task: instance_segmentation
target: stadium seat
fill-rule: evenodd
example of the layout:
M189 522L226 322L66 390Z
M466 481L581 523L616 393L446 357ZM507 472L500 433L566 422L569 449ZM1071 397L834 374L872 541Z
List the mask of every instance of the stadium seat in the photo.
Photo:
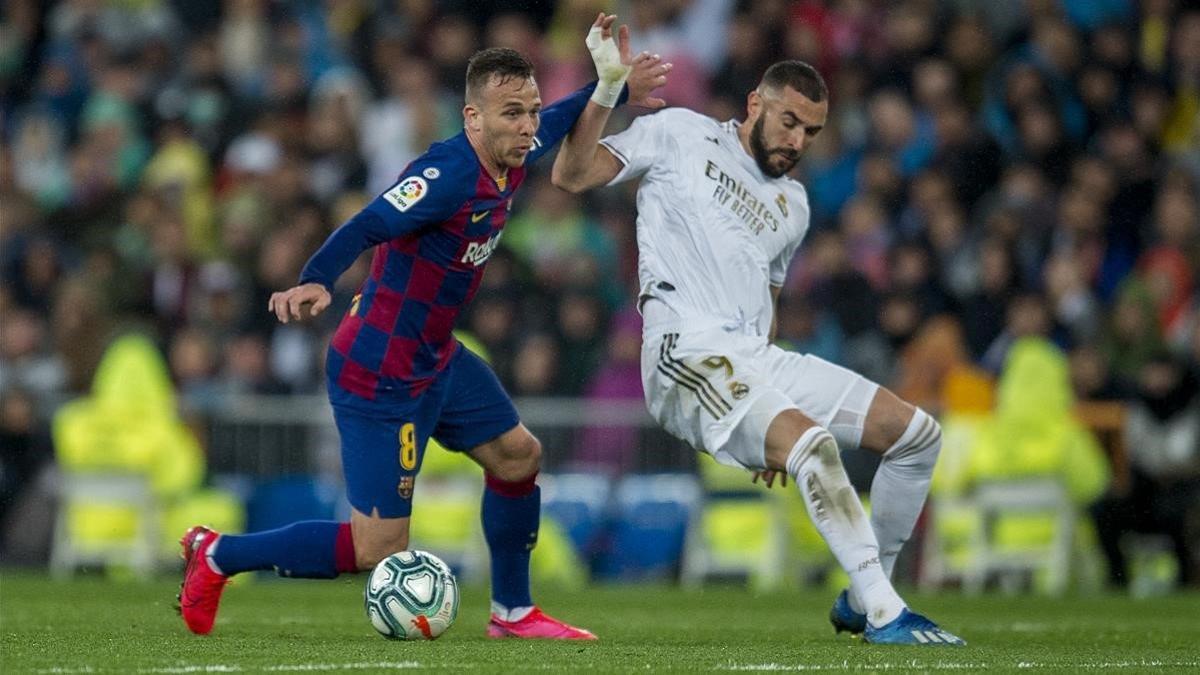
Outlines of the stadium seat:
M983 415L977 410L950 412L943 417L943 449L933 481L933 545L926 547L926 567L921 582L928 587L958 576L968 591L980 592L994 578L1007 590L1016 590L1028 578L1035 588L1056 594L1063 593L1072 582L1073 558L1083 505L1093 502L1104 490L1110 479L1107 461L1095 440L1072 416L1073 399L1066 358L1054 344L1040 337L1018 339L1009 350L997 390L995 410Z
M97 472L65 470L60 477L60 502L53 534L50 563L51 574L58 578L69 577L82 566L124 566L142 579L151 576L155 569L161 528L160 519L161 508L146 476L133 473Z
M692 474L647 474L625 476L616 487L615 510L610 545L598 566L602 576L628 580L661 579L671 578L678 570L687 529L698 513L702 493L699 480Z
M174 522L170 514L184 512L197 499L210 506L220 503L210 524L226 531L239 531L243 521L242 507L222 492L200 488L205 473L205 458L194 435L177 416L174 392L161 355L151 341L135 333L118 337L105 352L94 379L91 395L63 405L53 418L52 433L60 473L59 506L51 548L51 569L57 577L72 574L80 565L97 565L112 570L124 568L143 578L153 572L167 550L177 556L176 532L166 532L163 521Z
M313 477L297 475L277 478L257 485L247 505L247 532L259 532L282 527L301 520L330 520L334 518L337 499L340 495L336 488Z
M542 510L545 515L553 519L569 538L578 554L586 559L592 558L602 546L608 519L609 502L612 492L612 480L606 475L582 473L561 473L539 477L542 493Z
M952 582L961 584L971 564L972 547L977 538L976 531L980 527L978 508L965 496L970 486L970 453L979 429L986 418L985 412L973 409L949 409L942 417L943 444L933 478L927 509L928 518L921 544L921 563L918 568L918 584L923 590L934 591Z
M975 489L971 501L979 516L971 560L964 579L965 590L974 593L982 592L991 578L996 577L1005 590L1018 590L1027 575L1031 579L1040 574L1046 590L1056 595L1065 592L1070 581L1071 561L1077 513L1064 487L1056 480L1024 480L981 484Z
M751 474L744 470L721 465L707 455L700 454L698 461L704 488L703 499L695 519L688 531L681 568L681 583L690 586L698 586L713 577L745 577L756 590L770 590L782 585L788 557L788 529L782 500L770 498L768 491L751 483Z

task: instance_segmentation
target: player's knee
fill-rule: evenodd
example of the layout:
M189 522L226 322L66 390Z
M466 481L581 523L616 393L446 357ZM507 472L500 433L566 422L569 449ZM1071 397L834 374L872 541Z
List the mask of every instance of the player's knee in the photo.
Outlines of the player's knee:
M942 445L942 428L936 419L920 408L916 409L902 437L885 454L885 460L903 463L932 471L935 465Z
M797 442L795 450L806 456L815 457L822 465L829 466L841 465L840 451L835 438L827 429L820 427L815 427L803 436Z
M521 481L535 474L540 468L542 449L540 442L528 431L505 438L497 452L489 452L482 463L487 474L502 481Z
M531 434L526 434L516 442L506 455L501 471L494 474L502 480L513 481L524 479L539 471L541 463L542 451L542 446L536 437Z
M863 448L883 454L887 453L903 444L916 440L913 435L913 431L921 431L929 418L921 409L905 401L886 388L880 386L872 402L866 419L860 444Z
M923 441L917 452L920 462L931 470L936 463L942 446L942 428L935 418L917 407L917 414L922 418L922 422L927 431Z
M786 464L797 444L811 430L818 429L828 435L828 432L795 408L788 408L777 414L768 425L765 435L765 461L768 468L776 470L785 470Z
M834 436L825 427L813 426L807 429L795 440L786 460L785 465L787 472L797 479L804 467L812 467L823 473L843 471L839 447Z

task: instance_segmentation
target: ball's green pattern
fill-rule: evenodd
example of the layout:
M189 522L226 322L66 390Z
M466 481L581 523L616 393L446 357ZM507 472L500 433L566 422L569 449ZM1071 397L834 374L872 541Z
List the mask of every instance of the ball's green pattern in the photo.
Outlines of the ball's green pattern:
M387 557L380 562L368 577L365 592L365 608L372 625L384 636L395 639L434 639L446 630L455 619L458 608L458 593L455 578L446 564L434 555L423 551L402 551Z

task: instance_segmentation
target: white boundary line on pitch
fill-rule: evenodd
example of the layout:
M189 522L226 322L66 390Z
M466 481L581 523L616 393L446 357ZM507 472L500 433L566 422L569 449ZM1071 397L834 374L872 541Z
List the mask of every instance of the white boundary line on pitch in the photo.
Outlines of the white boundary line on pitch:
M134 673L148 675L184 675L210 673L274 672L279 673L304 672L325 672L371 670L447 670L479 669L487 667L479 662L424 664L417 661L376 662L319 663L281 664L269 666L231 664L216 664L145 667L132 669L88 666L43 668L32 671L41 675L75 675L113 673ZM529 664L522 669L538 671L564 669L557 664ZM572 668L594 670L593 666L576 666ZM652 669L652 664L644 664L643 668Z
M395 670L427 667L416 661L394 662L315 663L293 664L285 664L270 666L247 666L219 664L141 668L130 671L125 670L119 672L131 672L149 674L161 674L222 673L257 672L324 672L344 670L388 669ZM71 675L89 673L118 672L107 669L98 669L90 667L80 668L56 668L40 669L34 672L50 675Z
M1069 668L1090 670L1168 668L1200 668L1200 661L1171 661L1153 660L1077 663L1021 661L1013 663L983 662L925 662L915 659L901 662L852 663L847 660L840 663L818 664L789 664L777 663L743 664L730 663L714 666L714 670L782 672L907 670L916 669L926 671L986 670L990 668L1043 669ZM77 668L56 667L39 669L33 672L46 675L73 675L112 672L132 672L141 674L186 675L194 673L305 672L353 671L374 669L398 670L460 668L474 668L480 664L424 665L416 661L376 662L321 663L284 664L269 666L246 666L227 664L172 666L116 670L86 666ZM544 664L527 668L534 670L554 669L554 667Z
M821 665L769 663L757 664L727 664L716 668L733 671L794 671L798 672L819 671L864 671L917 669L929 671L946 670L982 670L990 668L1047 669L1071 668L1105 670L1109 669L1152 668L1200 668L1200 661L1170 661L1152 660L1105 662L1083 662L1079 663L1019 661L1014 663L964 662L926 662L912 660L905 662L892 662L851 663L847 661Z

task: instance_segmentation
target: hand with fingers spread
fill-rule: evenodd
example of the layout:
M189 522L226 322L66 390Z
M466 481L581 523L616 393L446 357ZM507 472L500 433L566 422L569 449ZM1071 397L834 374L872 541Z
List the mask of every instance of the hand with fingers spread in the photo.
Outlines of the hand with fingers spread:
M662 63L661 57L644 52L635 57L630 55L628 26L620 25L614 41L613 25L617 16L600 13L589 31L586 42L595 64L599 81L591 99L598 104L610 108L615 106L624 85L629 84L629 104L649 108L660 108L666 105L664 100L649 96L652 91L666 83L666 74L673 68L671 63Z
M642 52L632 59L632 67L626 82L629 92L628 105L657 109L664 107L667 103L661 98L649 96L654 90L666 84L668 74L674 65L670 63L664 63L659 55Z
M285 291L273 293L269 300L268 309L275 314L281 323L287 324L291 320L304 320L318 315L331 304L331 296L328 290L323 285L316 283L306 283L289 289Z
M773 487L776 476L779 477L781 487L787 487L788 476L786 472L780 472L773 470L755 471L752 479L752 483L757 483L761 478L765 486L769 489Z

